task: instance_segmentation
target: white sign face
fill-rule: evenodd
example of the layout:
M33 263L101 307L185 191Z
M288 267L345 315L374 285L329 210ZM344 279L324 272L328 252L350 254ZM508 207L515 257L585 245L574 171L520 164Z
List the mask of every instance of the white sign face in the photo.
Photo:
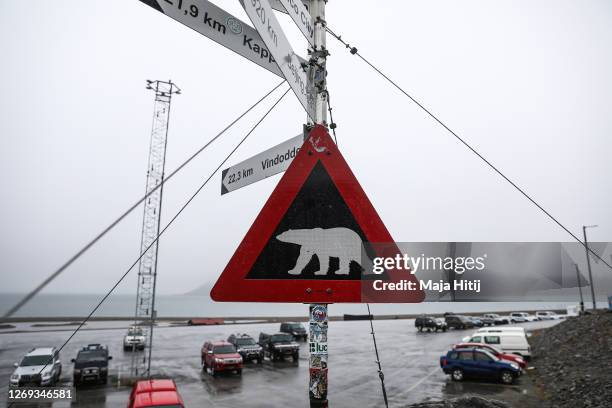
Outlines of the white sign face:
M249 25L206 0L139 0L142 2L233 51L268 70L282 78L286 76L280 69L273 56L257 31ZM302 61L304 60L298 57Z
M314 22L308 10L304 5L301 0L280 0L280 1L288 13L309 42L311 46L314 46Z
M288 13L286 9L281 2L281 0L269 0L271 6L274 10L282 12L286 14L288 14ZM309 10L310 6L310 0L301 0L301 2L306 9Z
M240 0L255 28L260 34L263 40L298 99L312 120L315 118L315 102L314 93L310 91L306 73L302 67L300 60L293 50L289 42L283 32L279 23L275 16L268 0Z
M271 176L285 171L297 154L302 146L304 139L303 135L301 134L229 168L223 170L222 175L221 193L222 195L246 186Z

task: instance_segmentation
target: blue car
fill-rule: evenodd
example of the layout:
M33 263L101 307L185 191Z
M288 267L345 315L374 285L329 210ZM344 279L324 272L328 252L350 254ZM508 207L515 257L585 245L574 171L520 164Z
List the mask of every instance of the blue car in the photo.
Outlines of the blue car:
M518 364L511 362L499 359L489 352L485 350L477 348L468 348L457 350L451 350L445 355L440 357L440 365L445 374L451 375L451 378L455 381L461 381L467 377L477 377L498 380L505 384L512 384L517 377L521 375L521 370Z

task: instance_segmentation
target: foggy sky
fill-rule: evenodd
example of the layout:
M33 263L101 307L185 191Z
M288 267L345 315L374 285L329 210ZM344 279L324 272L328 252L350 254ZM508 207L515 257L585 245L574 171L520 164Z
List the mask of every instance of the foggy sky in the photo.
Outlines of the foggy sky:
M166 164L167 174L278 82L280 78L135 0L44 1L0 0L0 35L2 94L0 101L0 227L0 292L22 292L34 287L143 194L154 96L145 89L145 79L174 80L184 91L173 100ZM377 2L330 0L327 9L328 24L488 158L580 237L582 224L600 224L588 237L594 241L612 241L612 114L612 4L608 1L416 1L392 0ZM328 81L340 149L396 241L571 241L570 237L425 114L331 38ZM160 240L158 292L167 294L184 293L217 278L281 176L277 176L221 197L218 174ZM54 293L99 293L107 290L139 254L142 212L140 208L46 289ZM163 226L271 104L270 100L205 152L164 188ZM290 93L227 164L234 164L299 133L306 115L294 95ZM306 41L287 15L278 15L295 49L305 57ZM248 22L237 0L216 0L216 4ZM136 269L117 290L122 293L135 293Z

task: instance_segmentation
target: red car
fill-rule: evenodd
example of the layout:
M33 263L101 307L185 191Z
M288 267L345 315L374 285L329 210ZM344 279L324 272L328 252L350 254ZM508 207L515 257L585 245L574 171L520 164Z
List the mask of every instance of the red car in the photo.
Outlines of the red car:
M477 343L460 343L453 346L453 349L470 348L478 348L486 350L493 354L496 357L508 361L514 362L519 365L521 369L526 369L527 365L526 361L520 356L515 354L504 353L492 346L487 344Z
M234 371L239 375L241 375L243 367L243 359L232 344L226 341L216 341L214 342L207 342L202 346L201 353L201 361L203 370L208 371L214 376L216 373L224 371Z
M176 408L185 408L184 402L178 392L175 382L170 379L154 379L150 380L144 380L136 382L133 387L130 395L127 407L132 408L159 407Z

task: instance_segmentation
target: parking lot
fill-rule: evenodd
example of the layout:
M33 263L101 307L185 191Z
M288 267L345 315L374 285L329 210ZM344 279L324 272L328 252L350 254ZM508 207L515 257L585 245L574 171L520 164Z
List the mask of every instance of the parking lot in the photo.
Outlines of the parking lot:
M286 361L272 362L267 360L261 365L247 364L241 376L229 375L211 376L201 371L199 351L204 341L226 339L230 333L245 332L257 337L260 332L277 332L280 324L243 324L239 325L159 327L155 332L152 373L175 379L187 407L308 407L308 343L301 342L299 362ZM451 330L445 333L418 333L414 326L414 320L382 320L374 322L390 405L400 407L425 400L459 396L468 393L497 399L526 407L538 405L529 376L522 376L513 386L505 386L494 382L470 381L455 383L443 374L439 366L439 357L452 345L475 330ZM332 407L380 407L382 402L382 397L368 321L333 321L329 328L329 400ZM69 360L75 357L79 348L89 343L107 344L112 355L108 386L79 387L73 406L102 407L125 406L130 389L121 382L129 372L132 353L122 351L122 340L125 330L113 322L96 324L101 328L84 330L77 334L61 353L63 366L62 385L71 385L72 365ZM49 331L0 334L0 392L5 395L13 366L31 347L60 346L70 334L70 331ZM520 324L528 330L552 326L559 321L544 321ZM71 406L67 403L54 403L54 407Z

